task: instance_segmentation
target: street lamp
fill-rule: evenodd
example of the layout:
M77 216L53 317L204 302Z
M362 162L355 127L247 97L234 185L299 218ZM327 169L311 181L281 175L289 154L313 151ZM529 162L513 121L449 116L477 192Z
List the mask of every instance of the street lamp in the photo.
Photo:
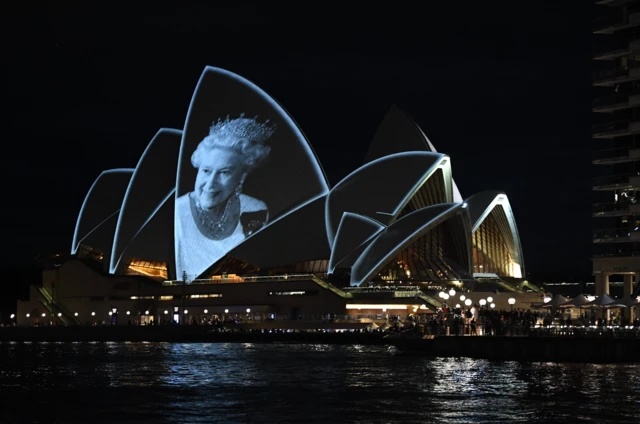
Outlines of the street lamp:
M168 310L165 310L164 313L166 316L168 314Z
M445 298L443 297L447 294L446 293L442 291L439 293L439 297L441 298Z
M466 297L465 295L461 295L460 297L460 301L465 301Z
M28 314L27 312L26 317L29 318L30 316L29 312Z
M46 317L46 313L42 313L42 317Z
M91 312L91 316L95 316L95 312Z
M479 302L480 306L484 307L486 305L487 301L488 300L482 299L480 299Z
M488 297L487 300L487 302L492 303L493 302L493 298L492 297Z
M456 292L454 289L452 289L449 291L449 295L452 297L455 296Z
M472 302L472 300L470 299L466 299L465 301L465 305L467 306L471 306Z
M510 298L509 297L508 302L511 306L511 311L513 310L513 306L516 302L516 299L514 298Z
M491 309L494 309L496 305L494 304L496 303L491 303L490 306Z
M206 309L204 309L204 314L208 314L208 310Z

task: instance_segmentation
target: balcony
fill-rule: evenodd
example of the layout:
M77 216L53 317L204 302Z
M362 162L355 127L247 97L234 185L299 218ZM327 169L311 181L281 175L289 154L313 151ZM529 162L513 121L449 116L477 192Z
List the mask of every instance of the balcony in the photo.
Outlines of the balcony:
M635 121L624 120L596 125L592 126L592 138L603 139L608 139L640 133L640 121Z
M598 165L608 165L633 161L640 160L640 147L623 147L625 148L607 149L594 152L593 156L592 163Z
M630 42L626 40L623 40L616 42L604 49L601 49L597 51L593 51L592 56L593 60L612 60L616 58L627 56L631 55L634 49L637 50L638 44L637 42Z
M640 241L640 232L638 227L631 229L624 229L620 228L596 230L593 233L593 243L620 243L635 242Z
M592 86L614 86L621 83L628 82L636 80L640 80L640 68L634 63L631 65L602 71L598 71L593 74L592 81Z
M632 215L636 215L640 214L640 203L635 203L628 201L624 202L620 201L619 202L601 203L593 205L592 216L595 217L611 217Z
M618 31L635 26L640 25L640 13L635 13L627 15L609 16L600 17L593 22L593 34L612 34Z
M594 191L609 191L619 189L633 189L640 190L640 176L634 175L615 175L613 176L607 176L594 178L592 184Z
M596 0L595 3L596 5L615 6L619 6L633 2L634 0Z
M602 97L594 100L592 104L592 111L604 113L627 109L640 105L640 94L630 93L632 94L619 94L611 96Z
M594 254L593 257L594 259L609 258L615 258L636 257L640 257L640 250L636 249L625 250L613 253L608 253Z

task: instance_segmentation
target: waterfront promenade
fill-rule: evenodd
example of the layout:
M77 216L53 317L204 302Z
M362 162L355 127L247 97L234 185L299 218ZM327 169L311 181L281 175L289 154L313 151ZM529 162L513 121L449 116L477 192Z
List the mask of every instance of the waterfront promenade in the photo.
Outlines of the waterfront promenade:
M493 335L488 332L473 335L471 328L460 327L458 333L452 333L448 327L437 328L436 334L427 334L419 328L405 330L393 327L384 330L364 327L338 330L327 328L330 323L318 323L315 330L307 322L308 329L286 330L253 327L249 324L238 324L231 327L218 328L213 326L191 325L141 326L74 326L8 327L0 328L0 342L164 342L187 343L270 343L394 345L400 353L439 357L465 357L482 359L568 362L640 362L640 327L594 327L553 326L525 328L517 326L507 327L503 334ZM334 324L338 329L342 325Z

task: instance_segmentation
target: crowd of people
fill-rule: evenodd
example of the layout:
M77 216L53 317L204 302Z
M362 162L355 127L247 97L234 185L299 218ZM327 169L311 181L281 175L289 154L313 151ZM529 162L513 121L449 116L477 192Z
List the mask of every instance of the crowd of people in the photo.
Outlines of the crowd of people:
M398 332L415 329L422 333L430 335L530 335L532 330L536 328L558 328L590 326L602 327L609 326L629 326L640 327L640 318L636 318L633 323L619 314L613 316L609 319L599 318L595 313L581 314L573 319L570 313L564 313L560 311L523 309L503 310L482 308L474 305L469 308L450 308L445 305L436 314L424 315L409 315L405 321L399 320L388 330L394 332Z

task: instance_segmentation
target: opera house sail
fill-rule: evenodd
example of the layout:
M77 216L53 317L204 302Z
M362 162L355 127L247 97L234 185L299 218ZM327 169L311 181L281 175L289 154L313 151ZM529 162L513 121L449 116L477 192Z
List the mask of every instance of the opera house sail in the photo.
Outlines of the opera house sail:
M183 129L159 129L134 168L108 170L99 175L84 199L73 236L70 264L59 265L56 284L90 262L100 283L83 289L90 298L107 298L110 305L126 300L138 302L130 308L172 316L173 308L186 309L185 305L167 304L165 311L158 300L214 299L227 310L246 303L255 305L259 296L265 309L276 308L276 300L303 293L310 305L335 303L344 309L364 287L414 287L417 305L435 309L442 305L424 292L452 285L459 290L474 290L480 282L498 281L502 289L521 291L525 273L523 253L514 215L505 193L489 191L463 197L453 178L453 159L437 150L417 124L397 106L391 107L374 136L363 164L331 188L315 151L297 124L279 103L255 84L225 69L206 67L195 87ZM178 284L203 291L196 296L171 292ZM292 290L278 289L296 279L307 281L304 289ZM229 288L220 285L232 282L245 283ZM111 315L118 313L119 307L111 306Z

